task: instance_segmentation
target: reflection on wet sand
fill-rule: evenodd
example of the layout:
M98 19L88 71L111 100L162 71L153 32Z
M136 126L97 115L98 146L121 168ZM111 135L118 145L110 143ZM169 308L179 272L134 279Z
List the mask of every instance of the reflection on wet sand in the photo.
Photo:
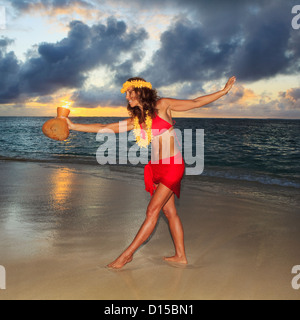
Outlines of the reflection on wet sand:
M58 170L54 170L50 179L50 185L51 191L49 196L52 201L52 205L57 213L66 211L65 210L69 205L70 197L73 187L74 173L70 169L66 168L59 168Z

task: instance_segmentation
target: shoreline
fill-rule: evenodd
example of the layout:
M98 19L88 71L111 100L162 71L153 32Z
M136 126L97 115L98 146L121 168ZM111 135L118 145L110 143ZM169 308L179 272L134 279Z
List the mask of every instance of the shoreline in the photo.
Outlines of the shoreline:
M263 183L259 181L244 180L224 177L212 176L202 174L197 176L184 176L182 186L183 187L199 189L200 191L220 193L226 195L233 195L237 197L249 199L259 198L263 200L268 194L267 200L273 199L275 203L279 202L288 206L299 207L300 203L299 188L292 186L267 183ZM28 163L34 163L38 164L76 167L79 166L86 167L94 170L94 172L104 178L108 171L126 175L126 179L130 174L140 181L143 181L144 165L141 164L137 166L131 165L115 164L117 165L101 165L95 160L94 162L77 160L78 162L69 161L65 159L62 161L58 159L49 160L25 159L20 159L4 157L0 157L0 164L5 162ZM226 184L229 188L224 189L222 186ZM100 175L102 171L105 175Z
M141 170L129 170L125 172L119 168L102 168L77 164L0 161L0 186L1 209L0 214L0 264L7 269L7 290L0 290L0 300L47 299L155 300L260 299L281 299L298 300L300 293L291 287L293 265L300 265L299 257L300 230L299 199L289 204L288 197L277 198L282 188L269 188L251 183L243 186L210 179L199 186L193 181L184 180L181 199L175 201L185 229L189 265L185 267L164 262L162 257L173 254L173 245L165 218L161 216L157 227L149 242L136 253L133 261L120 271L111 271L104 267L114 260L133 239L144 219L145 211L150 197L144 190Z

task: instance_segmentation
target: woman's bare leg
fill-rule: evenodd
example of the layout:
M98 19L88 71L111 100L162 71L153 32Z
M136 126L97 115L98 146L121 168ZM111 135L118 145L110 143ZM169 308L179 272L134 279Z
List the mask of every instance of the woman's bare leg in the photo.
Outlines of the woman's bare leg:
M108 267L116 269L121 269L123 266L132 261L133 255L140 246L150 237L154 230L158 220L159 216L161 210L169 200L173 193L170 189L160 183L148 206L145 220L137 235L129 247L122 253L120 257L110 264L109 263Z
M173 194L169 200L163 208L163 211L169 222L169 225L172 237L174 242L175 248L175 256L171 257L165 257L164 260L174 262L185 264L189 263L188 262L186 257L184 241L184 232L183 228L182 223L177 213L177 210L175 204L175 195Z

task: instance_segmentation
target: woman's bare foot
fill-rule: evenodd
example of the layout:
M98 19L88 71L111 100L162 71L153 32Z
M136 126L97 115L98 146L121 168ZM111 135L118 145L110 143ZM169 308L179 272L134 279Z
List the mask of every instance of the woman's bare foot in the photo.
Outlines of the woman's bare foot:
M168 262L173 262L183 264L188 264L187 258L185 256L181 257L176 255L172 257L164 257L164 260Z
M116 269L120 269L124 267L125 265L129 263L133 260L133 256L125 256L121 255L120 257L110 264L106 266L109 268Z

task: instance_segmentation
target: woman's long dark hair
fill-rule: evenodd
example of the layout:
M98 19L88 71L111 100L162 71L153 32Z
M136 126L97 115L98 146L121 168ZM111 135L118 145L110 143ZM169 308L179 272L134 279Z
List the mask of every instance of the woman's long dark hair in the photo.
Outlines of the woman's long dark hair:
M158 97L157 90L153 89L145 88L134 88L134 90L138 97L138 99L141 103L143 107L144 113L144 114L148 111L149 115L153 118L155 117L156 106L157 102L160 98ZM142 124L145 120L144 116L141 111L139 107L132 107L128 103L127 109L129 113L132 118L138 117L140 122ZM128 81L136 81L134 80L142 81L146 82L146 80L142 78L138 77L134 77L127 80Z

